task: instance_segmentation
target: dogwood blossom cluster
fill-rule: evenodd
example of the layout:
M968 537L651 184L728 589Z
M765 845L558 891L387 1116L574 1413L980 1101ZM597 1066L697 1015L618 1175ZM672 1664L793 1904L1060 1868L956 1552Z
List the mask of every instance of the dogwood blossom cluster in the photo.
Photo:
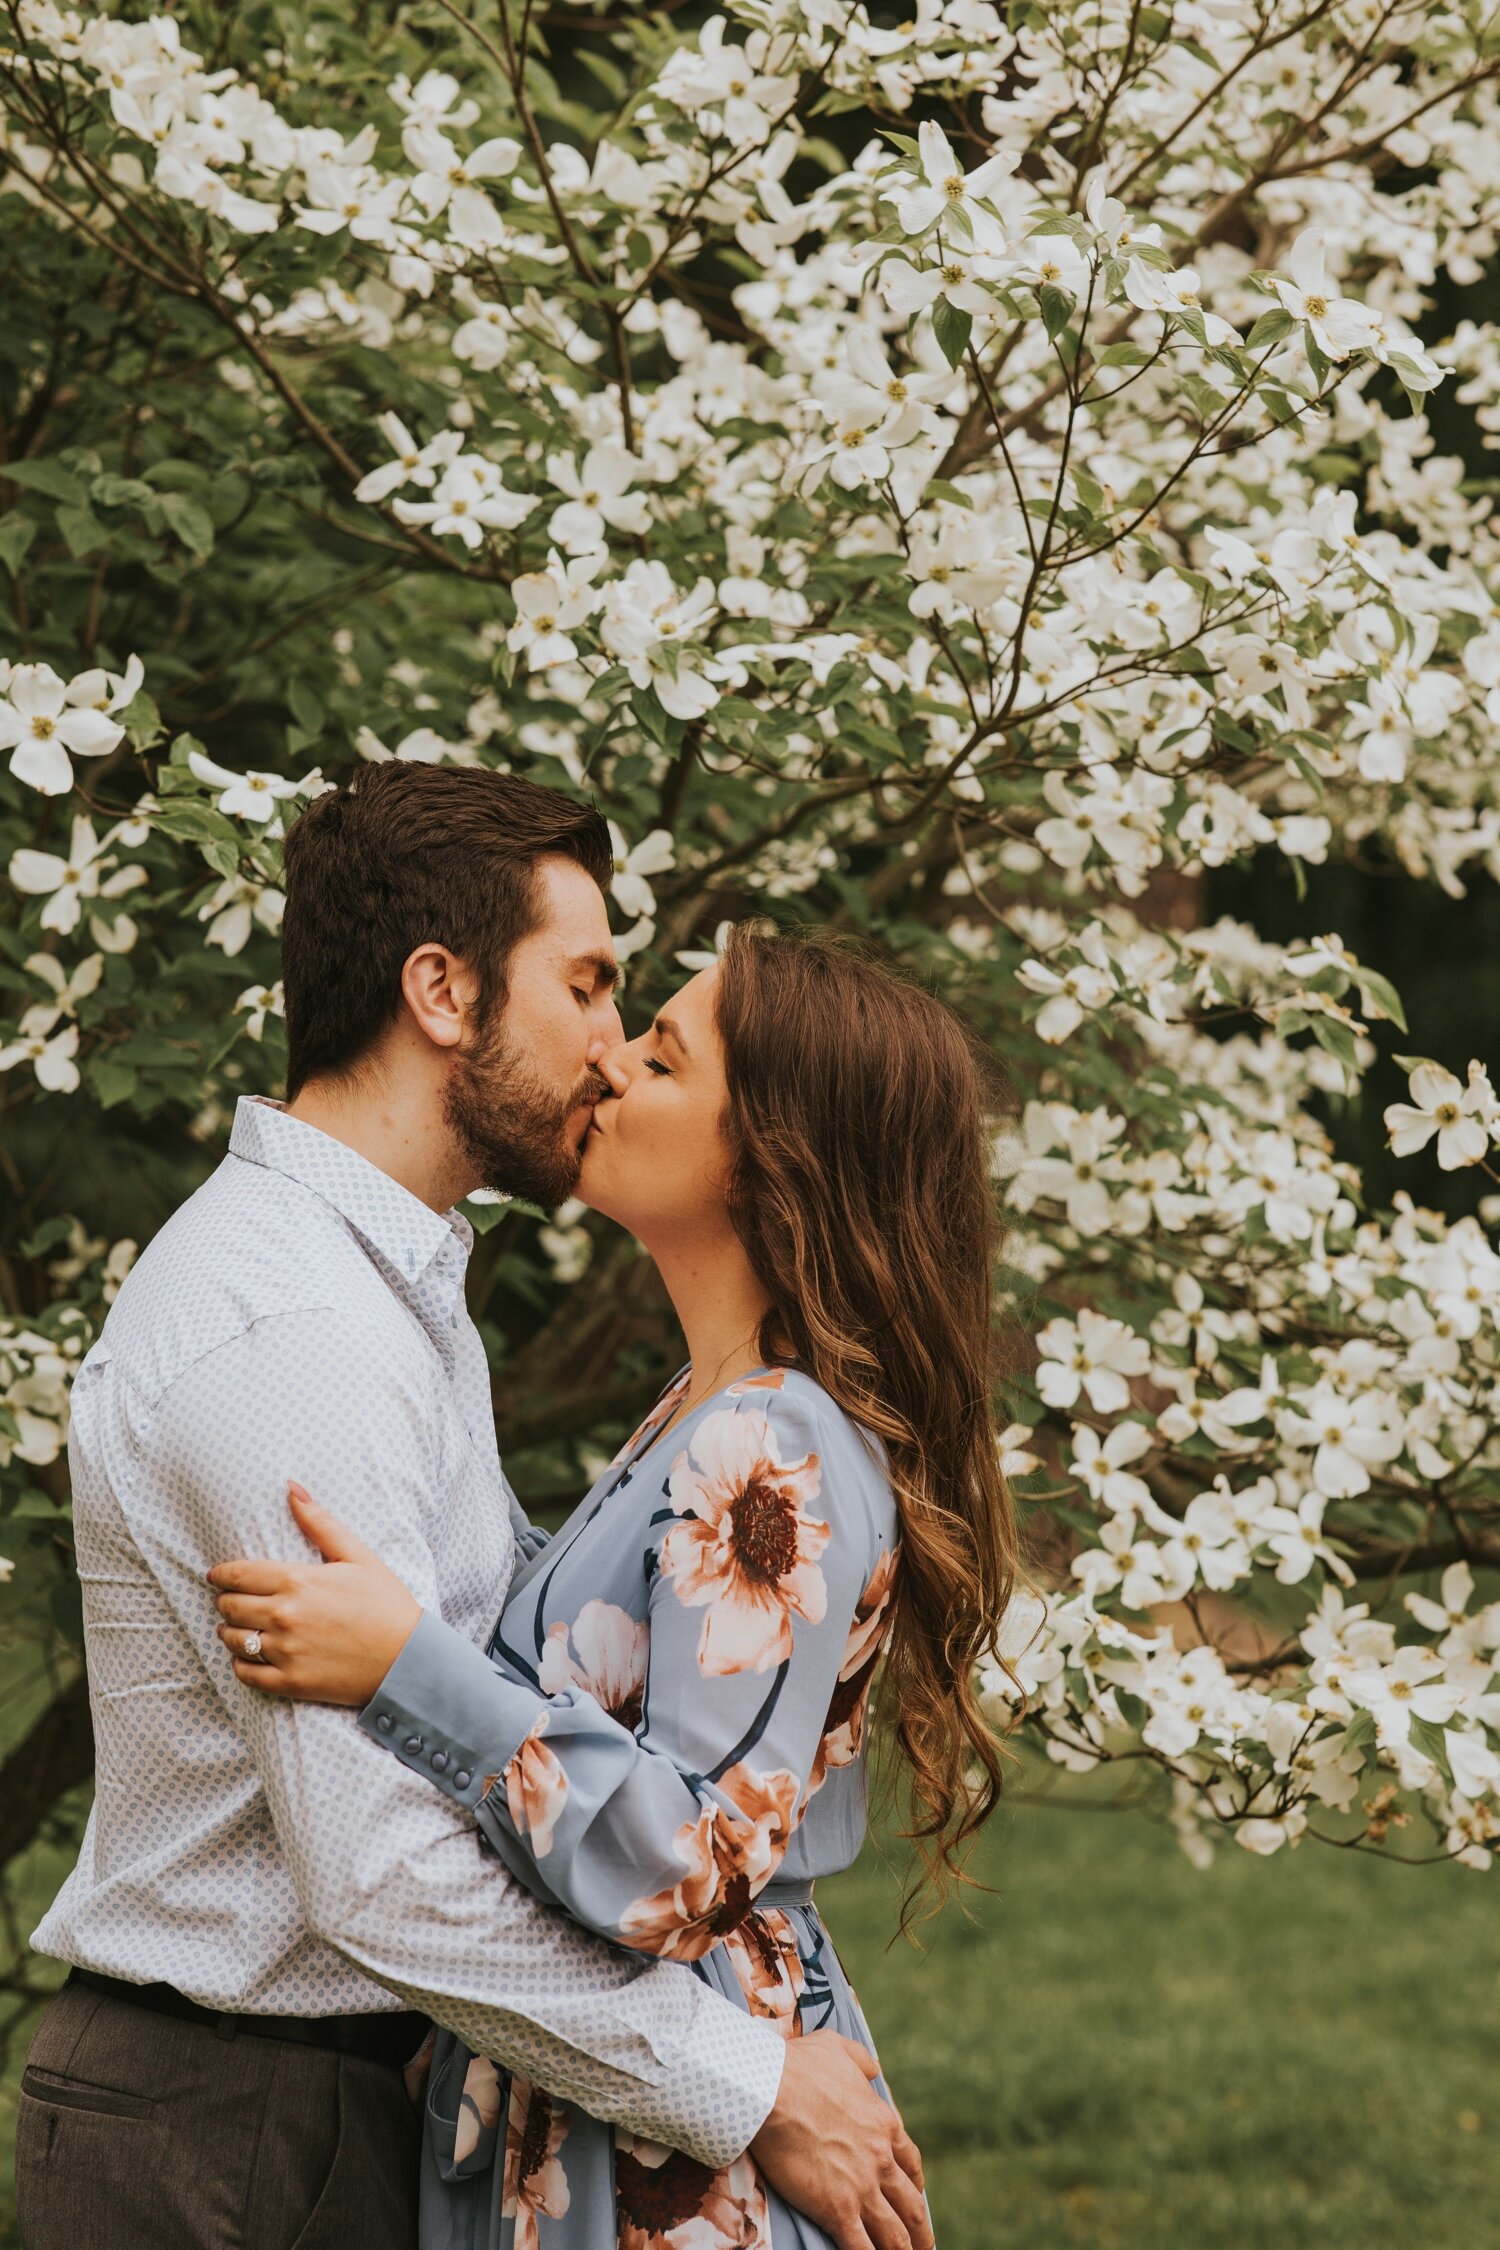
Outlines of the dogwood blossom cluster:
M721 924L765 907L885 932L965 993L1011 1069L1020 1101L994 1152L1010 1219L1006 1291L1035 1341L1003 1453L1040 1539L1036 1591L1017 1598L985 1685L1071 1771L1127 1751L1156 1761L1186 1850L1228 1834L1261 1853L1321 1832L1385 1842L1391 1785L1420 1803L1446 1853L1483 1868L1500 1838L1500 1609L1476 1590L1495 1561L1497 1255L1477 1218L1369 1207L1315 1105L1357 1093L1402 997L1315 917L1286 945L1233 920L1160 928L1152 899L1252 857L1294 882L1331 861L1375 859L1455 897L1500 873L1500 548L1491 496L1444 437L1458 411L1500 443L1500 330L1477 290L1500 244L1500 47L1481 12L1271 0L1083 0L1006 15L983 0L927 0L898 26L842 0L736 0L667 49L643 14L576 20L574 77L544 26L501 0L495 37L405 38L381 93L328 27L252 55L193 5L152 17L22 0L0 72L0 207L94 278L172 309L157 349L87 444L47 415L47 370L30 371L38 418L0 554L55 587L0 656L0 833L13 903L0 997L0 1100L43 1116L175 1120L194 1155L281 1054L281 836L303 805L371 759L510 768L595 797L610 817L618 949L647 986L712 958ZM1456 1171L1490 1164L1500 1112L1484 1069L1411 1054L1391 1146ZM541 1230L522 1278L562 1357L593 1238L572 1208ZM31 1384L14 1451L63 1426L67 1353ZM1433 312L1438 287L1474 293L1450 335ZM833 146L819 117L864 111L869 127Z

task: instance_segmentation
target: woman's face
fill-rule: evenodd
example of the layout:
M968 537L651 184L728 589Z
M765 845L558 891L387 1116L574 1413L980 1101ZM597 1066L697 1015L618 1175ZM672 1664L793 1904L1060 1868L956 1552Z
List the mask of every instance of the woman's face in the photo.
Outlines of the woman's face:
M726 1192L730 1160L720 1125L726 1101L725 1073L714 1008L717 969L696 974L665 1006L645 1034L607 1049L597 1065L610 1086L610 1096L598 1104L584 1142L582 1165L575 1193L582 1201L628 1229L647 1245L727 1225Z

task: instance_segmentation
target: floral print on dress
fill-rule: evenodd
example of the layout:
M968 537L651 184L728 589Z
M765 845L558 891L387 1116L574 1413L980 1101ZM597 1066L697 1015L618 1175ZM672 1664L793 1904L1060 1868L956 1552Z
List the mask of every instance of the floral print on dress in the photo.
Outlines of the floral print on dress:
M566 1772L549 1745L542 1739L551 1714L545 1707L506 1767L504 1776L508 1809L516 1829L527 1836L536 1859L546 1857L552 1847L556 1825L570 1792Z
M538 1672L539 1685L549 1697L575 1687L590 1693L605 1711L622 1726L633 1733L642 1717L650 1638L646 1625L612 1603L596 1600L588 1602L571 1625L560 1621L549 1628Z
M493 2061L483 2055L474 2055L468 2061L458 2108L453 2154L454 2166L469 2164L481 2151L487 2156L492 2149L503 2105L501 2075Z
M696 1656L701 1672L712 1678L750 1669L760 1674L788 1660L793 1650L793 1618L819 1624L826 1612L827 1586L819 1562L831 1535L829 1526L803 1512L820 1493L820 1456L809 1450L800 1461L781 1458L768 1411L756 1407L709 1414L673 1465L670 1482L671 1507L680 1519L661 1542L661 1567L684 1605L707 1609Z
M571 2127L571 2111L521 2076L512 2078L502 2193L503 2216L514 2220L513 2250L540 2250L538 2218L559 2219L570 2209L569 2185L559 2153Z
M789 1915L782 1910L755 1908L725 1936L722 1942L727 1959L732 1963L752 2015L771 2021L788 2039L801 2033L800 2004L807 1980L800 1953L798 1932Z
M687 2156L656 2143L621 2134L616 2137L615 2183L618 2250L771 2250L772 2239L765 2195L754 2163L746 2156L724 2171L713 2173Z
M640 1451L644 1443L672 1414L688 1388L691 1378L691 1366L685 1368L672 1380L638 1427L613 1458L606 1473L620 1467Z
M519 1570L491 1647L480 1712L470 1646L455 1661L452 1710L428 1626L420 1696L402 1705L426 1750L418 1765L447 1789L471 1761L485 1779L473 1819L513 1876L591 1930L644 1956L679 1963L788 2040L825 2024L868 2045L868 2033L811 1898L811 1879L849 1864L864 1828L863 1749L870 1685L891 1620L898 1566L896 1507L880 1450L800 1369L764 1368L732 1384L665 1429L691 1375L680 1377L563 1529ZM493 2077L466 2081L467 2050L442 2033L438 2048L439 2094L430 2100L423 2250L828 2250L827 2240L768 2189L748 2155L720 2173L574 2111L497 2098ZM484 2121L498 2110L504 2147L505 2220L482 2178ZM474 2110L471 2161L455 2164L451 2085L463 2085ZM467 1754L434 1776L429 1749L463 1740ZM445 2236L433 2216L453 2198L453 2222Z
M809 1794L821 1786L830 1768L852 1765L861 1751L872 1684L890 1622L889 1613L896 1583L897 1551L891 1548L883 1554L857 1606L833 1696L809 1782Z
M714 1802L676 1832L673 1848L688 1870L676 1884L630 1904L620 1918L619 1933L626 1943L658 1955L685 1960L697 1959L742 1921L758 1893L771 1879L790 1839L800 1787L796 1774L784 1771L762 1775L741 1764L725 1776L722 1787L735 1800L735 1811Z

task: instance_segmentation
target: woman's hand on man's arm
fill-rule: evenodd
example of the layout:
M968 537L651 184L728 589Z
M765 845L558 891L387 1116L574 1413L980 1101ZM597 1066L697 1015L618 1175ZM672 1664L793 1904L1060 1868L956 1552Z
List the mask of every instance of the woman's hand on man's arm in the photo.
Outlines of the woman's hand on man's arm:
M235 1674L246 1685L296 1700L362 1707L371 1700L423 1615L423 1609L398 1575L299 1485L290 1484L287 1497L293 1518L323 1559L310 1565L238 1558L216 1565L208 1574L220 1615L219 1635L233 1654ZM260 1634L258 1659L243 1655L248 1632Z

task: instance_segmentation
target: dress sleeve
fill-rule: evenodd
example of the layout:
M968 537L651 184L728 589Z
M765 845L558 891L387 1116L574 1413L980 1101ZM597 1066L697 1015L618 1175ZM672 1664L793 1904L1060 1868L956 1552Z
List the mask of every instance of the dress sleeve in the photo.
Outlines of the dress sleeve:
M627 1700L633 1620L607 1603L592 1602L550 1643L576 1683L550 1696L427 1616L392 1669L361 1723L446 1791L473 1804L481 1831L520 1881L589 1928L637 1951L689 1960L704 1954L739 1921L774 1874L846 1720L847 1683L868 1681L894 1589L893 1506L875 1450L817 1394L753 1388L702 1418L670 1466L650 1552L649 1657L637 1721Z

